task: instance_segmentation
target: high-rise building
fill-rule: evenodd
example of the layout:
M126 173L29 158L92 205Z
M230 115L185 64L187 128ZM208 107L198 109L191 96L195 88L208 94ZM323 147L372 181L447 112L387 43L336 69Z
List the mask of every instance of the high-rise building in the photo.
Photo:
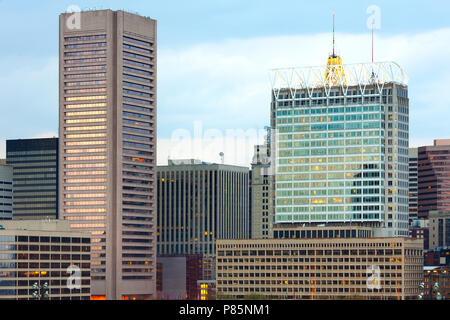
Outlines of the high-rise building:
M409 148L409 220L410 226L414 220L418 219L418 148Z
M418 148L418 214L419 218L428 218L430 210L441 211L450 210L450 139L434 140L434 146L423 146Z
M0 164L0 220L11 220L13 217L13 168L10 166Z
M408 145L409 107L407 79L403 70L395 62L389 62L343 65L340 58L334 54L329 58L327 66L282 69L274 70L271 109L271 125L276 136L272 149L272 166L276 169L275 223L325 224L338 224L347 223L371 225L377 230L377 236L408 236Z
M158 166L158 200L157 239L158 255L203 254L203 280L210 280L215 278L215 245L216 239L230 239L249 238L250 234L249 209L249 168L219 164L210 164L195 160L169 160L168 166Z
M156 162L156 75L157 47L156 20L122 11L101 10L60 14L60 99L59 127L60 141L59 180L60 184L59 203L62 217L70 221L73 230L92 233L92 294L94 299L150 299L156 296L156 207L155 194Z
M273 175L270 166L270 156L267 144L262 145L256 145L254 149L254 155L251 166L250 192L251 204L251 238L273 238Z
M443 211L429 211L429 224L428 228L429 232L429 249L431 250L439 248L450 248L450 210L445 210Z
M6 157L7 164L13 167L14 181L14 210L13 220L27 220L54 219L58 218L58 138L46 138L42 139L6 140Z

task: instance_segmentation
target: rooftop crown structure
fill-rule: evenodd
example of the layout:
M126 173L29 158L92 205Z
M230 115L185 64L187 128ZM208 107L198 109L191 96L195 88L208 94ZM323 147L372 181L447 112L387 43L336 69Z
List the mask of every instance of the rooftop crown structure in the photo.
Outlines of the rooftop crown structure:
M328 59L324 77L327 84L330 85L337 85L341 83L345 84L346 82L345 78L345 74L342 67L342 58L335 53L335 24L334 22L335 14L333 11L333 51L331 55L330 55Z

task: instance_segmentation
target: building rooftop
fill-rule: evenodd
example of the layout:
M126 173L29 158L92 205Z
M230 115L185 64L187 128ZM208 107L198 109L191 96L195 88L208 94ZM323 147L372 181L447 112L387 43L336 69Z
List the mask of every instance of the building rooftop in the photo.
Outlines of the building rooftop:
M358 86L377 85L381 87L386 83L397 83L403 85L408 85L408 77L402 68L396 62L376 62L372 63L365 63L351 64L333 65L333 68L341 70L336 73L326 72L330 67L329 65L321 66L284 68L271 70L271 80L273 89L288 89L329 88L336 86L346 88L354 86ZM330 81L331 76L336 77Z
M434 141L434 146L450 146L450 139L437 139L435 140Z
M39 231L50 231L69 232L71 231L70 224L69 220L8 220L4 221L0 221L0 230L18 230Z
M239 166L224 164L212 163L206 162L196 159L168 159L168 165L157 166L157 170L178 169L182 167L191 168L212 167L221 169L236 170L240 170L249 171L248 167Z

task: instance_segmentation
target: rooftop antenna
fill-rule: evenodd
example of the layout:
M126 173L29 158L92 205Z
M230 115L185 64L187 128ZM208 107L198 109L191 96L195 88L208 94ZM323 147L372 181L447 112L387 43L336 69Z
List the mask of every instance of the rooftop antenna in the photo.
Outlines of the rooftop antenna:
M372 21L372 65L374 62L374 21Z
M335 13L333 10L332 14L333 18L333 51L332 56L335 57L336 57L335 54Z
M374 84L376 76L375 75L373 66L374 64L374 21L372 21L371 35L372 47L371 53L372 55L372 60L371 58L372 64L371 66L372 68L371 80Z
M222 152L220 152L219 155L221 158L221 163L224 164L224 153Z

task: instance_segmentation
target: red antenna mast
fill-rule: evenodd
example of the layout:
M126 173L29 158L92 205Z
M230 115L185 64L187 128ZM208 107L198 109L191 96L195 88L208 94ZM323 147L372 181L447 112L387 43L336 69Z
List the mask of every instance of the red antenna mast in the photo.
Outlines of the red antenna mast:
M374 22L372 22L372 65L374 62Z
M332 13L333 17L333 57L335 57L335 12Z

